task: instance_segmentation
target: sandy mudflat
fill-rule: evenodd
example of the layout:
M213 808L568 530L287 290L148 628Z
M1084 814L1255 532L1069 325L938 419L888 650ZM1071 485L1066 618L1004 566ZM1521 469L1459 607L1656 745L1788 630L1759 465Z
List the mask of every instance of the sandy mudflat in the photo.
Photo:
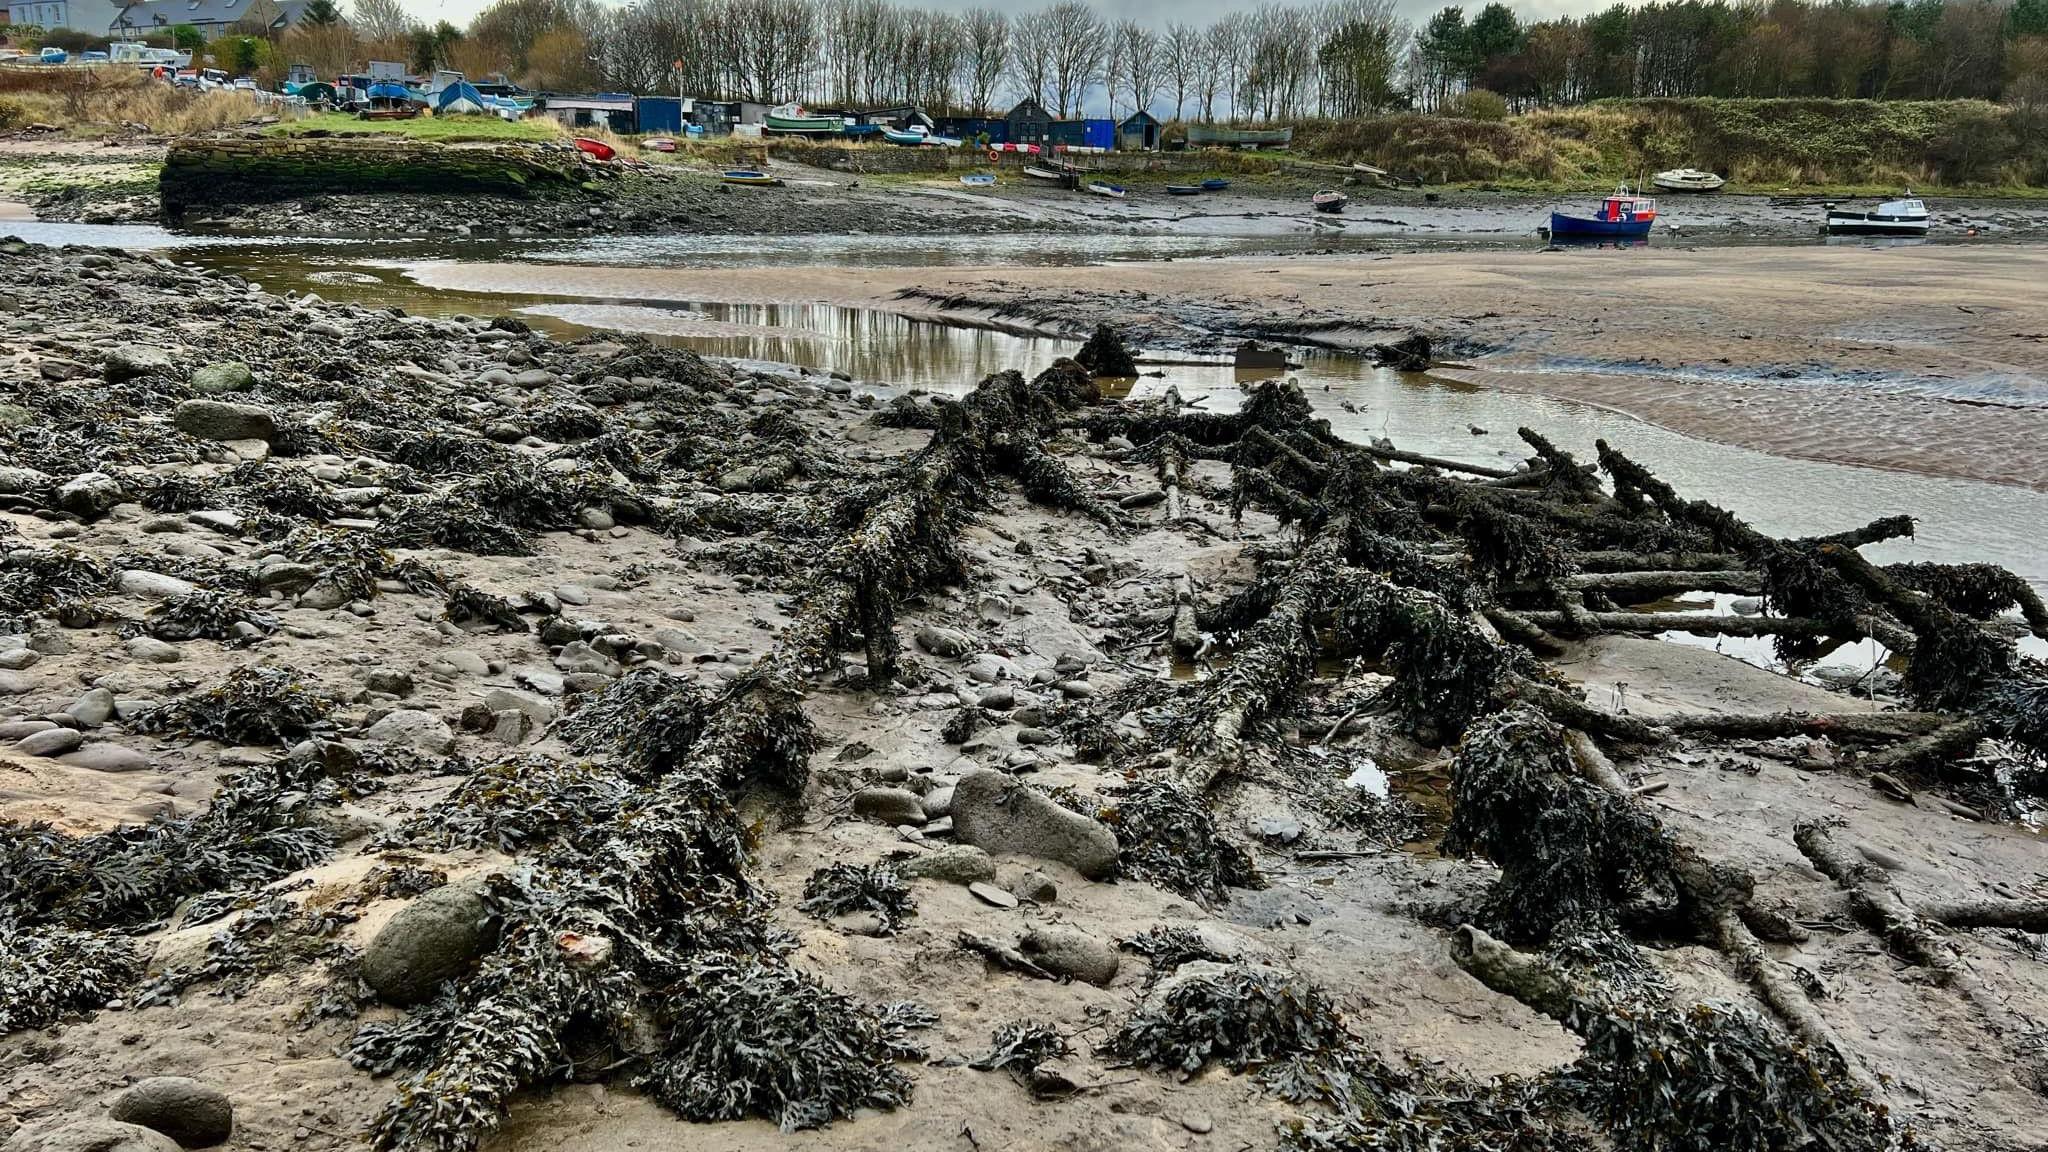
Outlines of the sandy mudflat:
M733 302L822 302L1074 333L1101 319L1125 325L1152 345L1220 346L1237 334L1289 336L1339 347L1362 347L1412 328L1474 352L1460 357L1471 382L1602 404L1689 434L1781 455L2039 487L2048 481L2048 250L2030 246L1843 247L1479 252L1164 261L1085 268L775 268L714 270L443 264L416 273L429 286L471 290Z

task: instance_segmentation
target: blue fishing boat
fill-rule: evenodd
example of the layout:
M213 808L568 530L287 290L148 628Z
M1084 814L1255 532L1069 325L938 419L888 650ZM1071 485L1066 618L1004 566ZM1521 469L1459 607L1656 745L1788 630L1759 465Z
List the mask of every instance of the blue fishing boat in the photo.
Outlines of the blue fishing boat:
M1616 237L1641 237L1649 235L1657 214L1656 199L1636 195L1623 186L1603 200L1598 215L1591 218L1556 212L1551 213L1549 232L1553 238Z
M1200 188L1206 192L1212 192L1226 190L1230 185L1230 181L1220 178L1212 178L1202 181Z
M721 172L721 181L728 184L759 186L779 186L783 183L781 179L768 173L757 170L734 169Z
M994 174L966 174L960 177L961 184L971 187L988 187L997 184L997 179Z

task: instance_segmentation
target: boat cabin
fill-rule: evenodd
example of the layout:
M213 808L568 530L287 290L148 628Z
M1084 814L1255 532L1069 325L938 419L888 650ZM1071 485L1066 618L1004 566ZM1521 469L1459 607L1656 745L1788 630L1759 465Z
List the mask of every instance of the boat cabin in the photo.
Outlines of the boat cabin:
M1613 223L1639 223L1653 221L1658 213L1655 199L1625 192L1618 192L1603 200L1599 219Z

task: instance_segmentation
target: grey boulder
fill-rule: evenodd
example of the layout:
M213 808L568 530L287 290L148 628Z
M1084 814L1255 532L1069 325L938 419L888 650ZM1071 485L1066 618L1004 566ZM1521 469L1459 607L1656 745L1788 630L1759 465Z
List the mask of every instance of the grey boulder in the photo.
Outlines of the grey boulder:
M452 885L426 893L392 918L373 938L363 954L361 976L384 1001L404 1008L431 998L443 982L461 974L495 942L496 928L487 905L479 891L467 885Z
M923 825L927 818L920 798L908 790L896 788L876 787L864 789L854 795L852 804L853 810L857 815L892 825Z
M146 1127L173 1139L182 1148L202 1148L226 1142L233 1129L232 1105L226 1094L217 1088L186 1077L166 1076L143 1079L115 1099L109 1114L115 1120Z
M995 880L996 865L992 857L981 849L966 845L952 845L905 862L897 867L898 874L906 878L921 878L964 885Z
M89 519L102 515L129 498L119 482L105 473L91 472L76 476L57 488L55 495L56 503L61 510Z
M4 1146L5 1152L179 1152L180 1146L175 1140L161 1133L139 1125L104 1119L88 1119L49 1127L18 1132Z
M1063 808L1045 795L1023 785L1003 773L985 770L969 773L956 784L951 809L955 840L995 853L1015 853L1064 863L1092 880L1113 875L1120 849L1114 833L1098 821Z
M447 754L455 746L455 735L445 722L432 713L411 709L396 709L377 721L365 734L368 739L407 745L432 754Z
M1055 974L1099 986L1107 985L1116 975L1120 962L1118 952L1112 944L1077 929L1056 925L1044 925L1032 929L1020 940L1020 951L1040 967Z
M181 402L173 412L173 422L178 429L196 438L215 441L270 440L277 431L275 419L267 409L258 406L238 404L214 400L194 399Z
M164 349L140 345L128 345L115 348L109 352L103 365L103 378L110 383L118 383L148 375L167 374L173 366L172 354Z
M207 365L195 371L190 383L192 390L203 395L211 395L250 390L254 385L254 375L248 365L238 362L223 362Z

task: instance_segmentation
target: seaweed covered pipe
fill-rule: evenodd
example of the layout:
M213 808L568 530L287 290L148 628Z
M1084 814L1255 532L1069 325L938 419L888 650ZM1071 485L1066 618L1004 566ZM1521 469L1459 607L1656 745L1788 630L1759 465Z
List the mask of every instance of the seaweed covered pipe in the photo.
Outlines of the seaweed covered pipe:
M498 879L492 890L500 941L475 972L410 1021L360 1030L352 1054L365 1067L410 1069L372 1131L378 1149L467 1152L500 1123L511 1094L561 1068L571 1025L625 1037L652 1021L663 1040L647 1053L643 1083L684 1117L710 1120L760 1114L789 1128L815 1126L865 1107L891 1107L909 1098L910 1082L892 1065L909 1051L888 1018L792 971L770 948L765 899L747 877L747 835L730 794L755 782L799 788L817 738L801 703L806 682L833 666L832 656L861 632L874 676L886 677L894 662L894 609L899 598L959 571L954 539L963 516L994 476L1015 469L1036 475L1035 489L1046 490L1039 440L1056 431L1064 414L1093 396L1085 375L1057 366L1029 383L1013 372L991 377L959 403L943 407L932 442L854 502L863 513L816 567L801 608L766 656L714 701L639 677L621 681L593 704L598 719L580 725L585 750L660 748L663 756L642 759L612 819L557 846L530 868Z

